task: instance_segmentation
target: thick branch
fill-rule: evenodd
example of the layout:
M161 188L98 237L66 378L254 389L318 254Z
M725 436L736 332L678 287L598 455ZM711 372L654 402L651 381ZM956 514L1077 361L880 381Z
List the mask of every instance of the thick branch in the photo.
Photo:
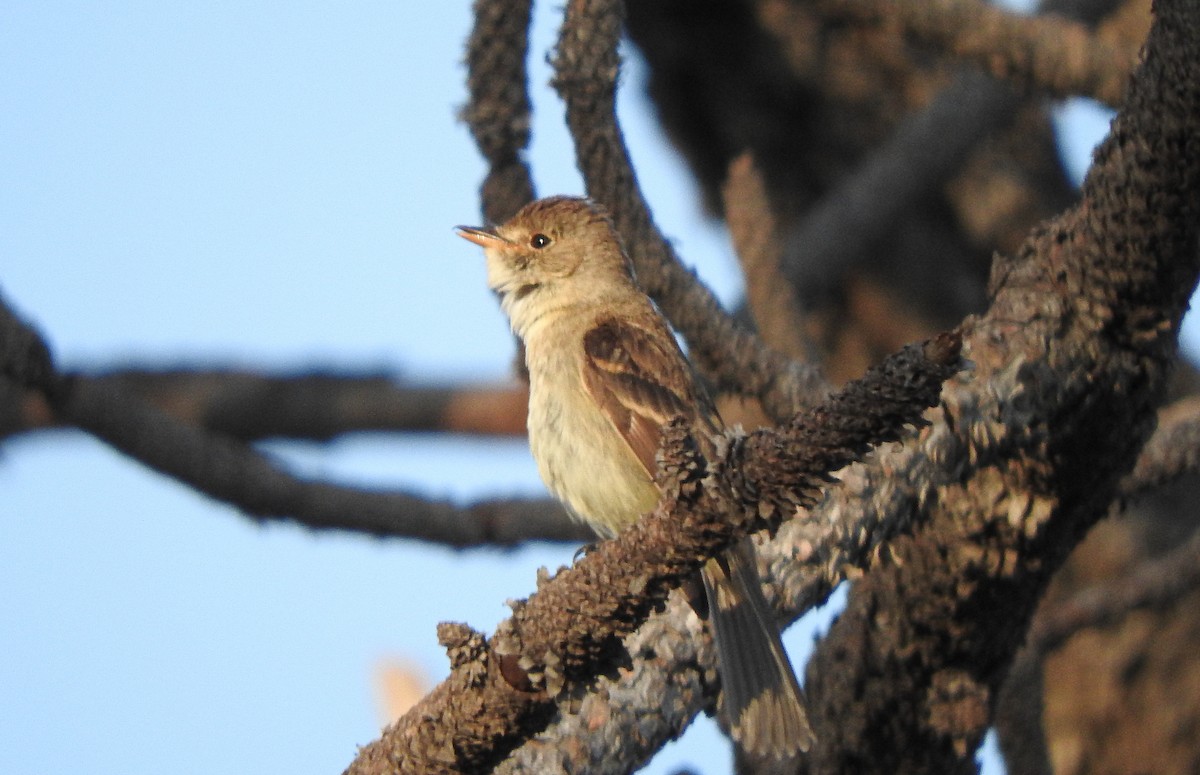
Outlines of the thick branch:
M584 177L589 196L606 205L636 267L639 283L658 303L687 342L696 365L714 382L718 390L758 398L769 415L779 421L801 406L810 405L827 390L812 368L793 361L770 349L750 333L740 329L698 278L684 267L653 222L637 182L615 115L615 90L619 64L617 50L624 14L620 0L572 0L569 4L554 58L554 85L567 106L567 120L576 148L577 163Z
M560 690L580 685L613 668L621 653L620 638L631 633L666 597L667 592L751 528L774 524L812 500L830 473L884 439L898 439L906 424L920 422L920 410L936 401L941 382L957 368L958 338L945 336L921 348L909 348L849 387L812 417L802 416L778 431L761 430L744 439L733 437L724 458L709 471L685 428L674 426L666 434L659 481L666 494L656 511L542 585L528 601L515 605L513 618L501 624L490 643L460 630L456 643L473 642L472 658L457 662L449 679L364 750L347 771L356 774L391 772L474 772L490 769L522 739L546 724ZM793 465L785 481L776 473L779 464Z
M823 4L832 16L844 15L861 23L892 25L914 40L978 66L1026 91L1038 91L1054 97L1079 96L1091 97L1114 107L1119 105L1137 54L1136 48L1114 45L1084 24L1053 15L1032 17L1009 12L995 5L975 0L827 0Z
M972 754L989 722L991 702L1048 578L1091 524L1106 512L1119 482L1149 434L1175 348L1178 325L1198 272L1197 238L1200 221L1200 154L1193 153L1200 131L1200 6L1179 1L1162 3L1129 96L1087 179L1082 204L1033 234L1018 255L995 263L992 308L965 328L964 351L977 365L972 383L955 383L944 398L947 424L929 435L923 470L893 468L894 479L865 468L861 482L853 471L831 499L857 508L921 515L914 536L892 539L851 593L850 602L808 669L818 745L812 764L816 773L858 769L898 772L973 771Z

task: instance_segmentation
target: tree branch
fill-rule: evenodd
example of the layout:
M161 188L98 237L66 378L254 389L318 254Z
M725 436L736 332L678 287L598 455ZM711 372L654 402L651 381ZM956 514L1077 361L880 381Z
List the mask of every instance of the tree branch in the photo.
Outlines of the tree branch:
M1054 97L1078 96L1091 97L1116 108L1121 102L1128 79L1136 61L1137 49L1114 44L1093 32L1087 25L1054 15L1029 16L1014 13L980 0L826 0L821 4L832 17L850 18L861 24L886 25L918 42L980 67L996 77L1006 79L1025 93L1038 92Z
M173 369L130 368L110 371L75 371L68 376L139 398L181 422L245 441L279 438L325 441L356 431L444 432L469 434L524 436L528 388L518 384L503 386L470 385L444 386L405 384L384 374L357 374L323 370L285 374L268 374L228 369L199 369L184 367ZM7 394L0 401L7 409L0 413L0 437L56 426L58 421L43 396L34 391Z
M461 114L481 152L489 163L489 171L481 188L481 199L485 218L492 223L503 223L535 197L533 183L523 157L530 138L530 101L528 96L526 62L532 0L476 0L474 4L475 23L468 41L467 54L469 102Z
M814 206L788 235L782 264L790 282L803 295L813 294L813 286L836 285L884 239L911 208L942 186L959 168L983 137L1007 125L1015 115L1020 101L1009 87L981 73L963 72L926 107L905 119L887 141L869 153L853 173L845 177Z
M211 497L233 505L255 520L290 520L313 529L351 530L381 537L410 537L460 548L479 545L510 545L532 539L579 540L591 534L567 519L561 507L549 500L507 500L487 501L464 507L403 492L384 493L297 479L257 451L231 438L187 425L119 389L115 384L56 372L48 348L35 330L18 319L0 298L0 388L6 382L12 395L17 388L39 391L59 421L85 430L124 454Z
M852 471L830 500L919 517L914 534L892 540L852 591L848 605L807 669L818 745L811 763L814 773L861 769L914 772L974 770L972 755L988 725L991 703L1048 578L1090 525L1106 512L1120 480L1150 432L1176 345L1179 322L1198 272L1200 155L1190 152L1200 132L1200 8L1189 2L1162 2L1126 103L1085 182L1083 203L1034 233L1016 257L997 260L992 278L993 302L987 314L964 327L964 352L976 365L973 383L953 382L943 399L947 423L926 437L926 471L895 467L887 479L865 468L860 482Z
M728 178L722 190L727 224L742 271L746 287L747 305L754 319L758 334L766 344L791 357L816 362L817 356L805 335L802 312L795 295L782 272L781 263L782 246L775 216L772 212L764 181L750 154L745 153L730 164Z
M738 326L696 276L685 268L654 224L637 182L615 115L615 91L619 65L617 47L623 21L623 8L619 0L570 0L554 58L555 77L552 83L567 106L567 119L589 195L607 207L635 265L640 285L654 298L689 345L691 357L699 369L714 382L718 390L757 398L770 416L780 422L801 406L812 405L828 388L811 367L787 359Z
M1041 654L1051 651L1082 630L1113 624L1132 611L1144 608L1167 605L1195 589L1200 583L1200 531L1187 541L1160 557L1142 563L1121 578L1087 587L1055 605L1052 612L1038 618L1029 635L1030 648Z
M460 625L442 632L454 664L451 676L375 742L365 747L347 772L356 774L400 772L446 773L488 771L519 742L547 724L562 690L585 685L623 659L620 638L632 633L666 598L668 591L693 574L703 562L754 528L775 525L815 498L831 472L860 457L876 442L899 439L906 424L921 423L920 410L936 402L941 382L958 368L958 338L945 335L923 346L908 348L848 387L811 415L799 414L783 428L730 437L720 460L709 463L701 458L687 429L677 423L666 431L658 480L665 494L656 511L585 556L578 564L539 584L539 590L526 601L514 605L514 617L501 624L490 641Z
M1168 483L1185 474L1200 472L1200 397L1193 396L1176 402L1160 411L1157 429L1143 449L1133 470L1121 483L1120 492L1123 497L1135 497Z

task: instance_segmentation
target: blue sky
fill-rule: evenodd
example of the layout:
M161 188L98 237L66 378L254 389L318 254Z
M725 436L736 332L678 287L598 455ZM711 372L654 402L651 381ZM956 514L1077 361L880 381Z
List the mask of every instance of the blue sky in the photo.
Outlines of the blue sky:
M499 381L508 376L513 342L484 281L479 251L453 235L451 225L477 221L482 162L454 113L464 100L462 48L470 23L468 3L213 3L8 3L0 17L0 294L42 329L63 366L113 365L125 361L384 368L413 379ZM407 542L308 532L287 524L262 527L134 464L80 433L58 432L7 443L0 455L0 773L158 773L164 768L200 772L339 772L380 727L371 671L382 657L401 656L420 664L434 681L447 669L434 635L438 620L461 620L488 632L505 613L504 599L529 594L537 566L569 562L567 547L459 553ZM269 449L299 471L340 481L467 498L542 492L523 442L362 434L330 445L272 444ZM650 118L634 62L626 71L621 113L647 197L678 250L726 300L736 297L739 287L724 232L697 212L691 183ZM541 194L581 192L557 102L542 88L535 96L534 174ZM724 772L725 746L704 722L656 759L649 772L664 773L686 764L704 773ZM1075 167L1107 120L1083 106L1071 114ZM549 79L542 54L553 42L556 8L541 4L532 56L536 84ZM812 628L790 629L789 646L805 648Z

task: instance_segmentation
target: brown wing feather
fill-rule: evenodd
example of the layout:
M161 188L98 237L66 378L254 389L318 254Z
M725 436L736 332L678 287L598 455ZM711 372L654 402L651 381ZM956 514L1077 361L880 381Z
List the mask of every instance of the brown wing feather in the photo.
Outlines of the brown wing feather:
M583 382L593 399L621 434L651 477L656 471L655 457L661 442L661 427L675 416L682 416L692 423L697 419L697 390L688 364L665 326L648 329L626 321L608 319L600 322L585 334L583 341L584 351ZM711 424L707 400L704 398L704 422Z

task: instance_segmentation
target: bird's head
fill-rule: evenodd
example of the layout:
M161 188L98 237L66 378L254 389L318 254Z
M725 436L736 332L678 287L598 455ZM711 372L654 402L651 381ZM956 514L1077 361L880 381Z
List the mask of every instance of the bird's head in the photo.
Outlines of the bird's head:
M503 308L516 327L525 309L533 306L542 309L585 300L597 289L607 287L613 278L632 283L632 269L606 212L598 205L586 199L571 197L551 197L529 203L506 223L494 228L458 226L455 231L462 237L484 248L487 264L488 285L499 294Z

